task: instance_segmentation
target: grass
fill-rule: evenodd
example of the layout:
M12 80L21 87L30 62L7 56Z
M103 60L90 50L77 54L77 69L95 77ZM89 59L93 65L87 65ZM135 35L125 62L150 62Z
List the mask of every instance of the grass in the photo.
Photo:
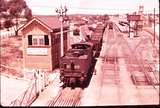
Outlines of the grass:
M0 48L1 52L0 55L1 65L0 70L1 74L5 74L14 76L19 77L23 77L22 67L23 63L23 53L22 48L23 50L22 45L22 37L12 36L13 37L9 37L1 38Z

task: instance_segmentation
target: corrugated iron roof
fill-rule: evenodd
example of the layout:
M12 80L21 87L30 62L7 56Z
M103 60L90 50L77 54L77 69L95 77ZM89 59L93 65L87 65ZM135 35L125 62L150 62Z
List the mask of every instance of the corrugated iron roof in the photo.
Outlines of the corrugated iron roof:
M60 22L57 16L50 16L46 15L48 16L42 15L35 15L37 16L33 16L37 18L48 26L53 29L58 28L60 28Z
M59 28L60 28L61 25L60 24L59 17L58 16L48 15L35 15L31 21L30 21L21 28L19 29L23 29L27 26L34 20L38 19L41 23L42 24L46 25L46 27L48 27L53 30ZM67 27L68 26L65 22L63 25L63 27Z
M56 28L60 28L60 24L59 17L58 16L50 15L35 15L35 17L42 21L44 23L48 26L53 29ZM67 26L65 23L62 25Z

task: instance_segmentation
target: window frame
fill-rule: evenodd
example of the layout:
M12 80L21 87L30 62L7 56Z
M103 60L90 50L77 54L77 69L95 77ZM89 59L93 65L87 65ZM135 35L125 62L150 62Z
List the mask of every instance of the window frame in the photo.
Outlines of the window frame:
M27 37L28 41L29 42L26 44L31 45L33 44L32 36L33 37L32 35L28 35Z
M39 47L43 46L43 47L51 45L50 44L49 39L49 35L28 35L27 39L28 37L28 46L38 47L41 46Z

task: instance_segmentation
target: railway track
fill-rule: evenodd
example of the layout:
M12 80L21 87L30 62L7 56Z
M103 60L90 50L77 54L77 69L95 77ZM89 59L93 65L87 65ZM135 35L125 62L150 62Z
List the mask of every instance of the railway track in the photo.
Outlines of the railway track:
M156 86L160 85L159 84L159 82L158 73L156 73L156 69L154 69L155 67L153 69L153 65L152 67L148 60L144 60L141 55L141 49L136 48L138 49L135 50L137 53L138 54L134 56L136 56L136 60L139 58L137 57L141 57L139 59L139 64L142 72L144 72L146 78L148 83L148 85L152 85L152 87L154 87L158 92L158 88ZM153 54L157 56L158 54L157 49L155 53L155 49L154 51L155 48L152 42L151 43L151 39L149 40L148 38L149 43L148 41L148 45L150 42L151 46L152 44ZM142 43L141 41L143 41L147 39L143 39L139 42Z
M82 93L82 89L80 88L70 89L72 88L67 87L65 88L60 90L58 94L54 99L49 102L48 106L79 106L80 104L81 97Z
M120 83L119 71L118 60L118 47L121 42L121 39L119 39L119 34L120 36L119 32L116 32L118 31L114 29L114 28L113 26L113 30L109 30L108 28L108 34L107 34L109 37L106 42L107 43L107 47L105 53L107 55L104 55L103 60L104 64L103 62L103 69L104 75L102 75L107 77L105 79L108 84L112 84L119 85Z
M105 56L104 60L102 61L104 61L103 66L103 70L104 74L106 77L106 81L111 84L116 84L116 85L120 83L119 77L118 66L118 59L116 55L112 55L114 56ZM114 51L117 52L117 51L114 47Z
M151 36L150 38L148 37L143 37L139 42L133 50L131 47L130 47L128 42L122 37L120 41L120 43L124 43L122 44L121 44L124 50L128 50L128 54L125 54L125 55L127 58L129 66L129 70L131 73L132 80L133 82L136 86L137 87L141 85L145 85L152 86L155 90L159 92L157 85L158 86L159 86L159 82L158 78L159 79L156 74L155 69L152 69L153 66L150 65L149 61L144 60L141 55L143 49L140 49L142 48L146 48L144 47L143 47L145 44L146 43L151 45L153 50L154 55L158 56L158 51L153 44L152 41ZM140 48L141 44L143 46ZM137 76L138 75L140 76Z
M159 91L157 87L157 85L159 85L158 79L154 76L156 76L154 71L151 71L151 69L149 63L145 62L144 61L142 58L143 57L137 57L137 53L141 53L139 52L137 52L134 48L134 50L130 47L127 41L123 38L123 49L127 49L128 50L128 54L124 54L128 56L128 69L130 72L133 83L136 87L137 88L141 86L152 86L159 94ZM151 73L153 74L154 78L152 77L151 79ZM141 42L145 40L141 40L139 44L139 46ZM155 80L158 82L153 81Z

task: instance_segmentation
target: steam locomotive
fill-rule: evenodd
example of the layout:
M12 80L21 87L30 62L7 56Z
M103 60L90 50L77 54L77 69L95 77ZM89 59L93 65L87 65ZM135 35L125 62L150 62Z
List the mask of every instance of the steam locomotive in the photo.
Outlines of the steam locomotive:
M89 70L91 67L92 62L94 58L94 57L98 56L98 52L99 53L101 48L103 35L105 28L105 26L103 25L98 25L94 31L92 37L86 42L82 42L76 43L71 45L71 49L68 50L66 54L62 57L60 59L60 79L64 84L68 86L76 84L78 81L82 86L85 83L88 77L89 72L90 72Z

